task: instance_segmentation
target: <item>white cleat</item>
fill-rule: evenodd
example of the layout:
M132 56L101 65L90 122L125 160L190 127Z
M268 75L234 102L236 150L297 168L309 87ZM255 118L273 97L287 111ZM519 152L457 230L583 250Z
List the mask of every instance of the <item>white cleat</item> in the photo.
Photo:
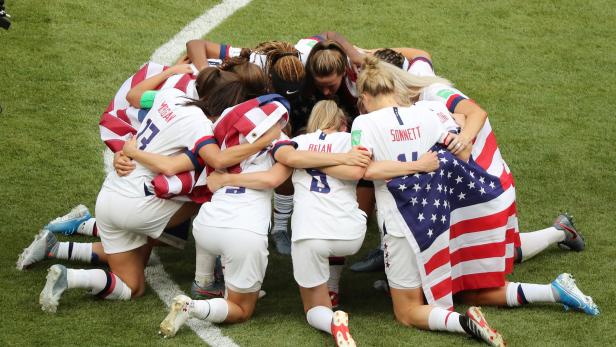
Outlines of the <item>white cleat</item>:
M159 334L162 334L164 338L171 337L175 336L177 332L181 327L189 318L190 302L191 304L192 299L185 295L177 295L173 300L171 304L170 311L163 321L161 322Z
M17 260L16 267L19 270L23 270L47 258L49 253L57 243L57 240L54 234L48 230L42 229L35 237L33 242L26 248L22 252Z
M39 302L43 311L51 313L55 313L59 304L59 300L64 291L68 288L67 277L67 270L65 266L61 265L53 265L48 269L47 280L45 286L41 292L39 298Z
M335 342L337 347L355 347L356 344L350 333L348 325L348 314L343 311L335 311L332 320L331 327L331 331L333 338Z

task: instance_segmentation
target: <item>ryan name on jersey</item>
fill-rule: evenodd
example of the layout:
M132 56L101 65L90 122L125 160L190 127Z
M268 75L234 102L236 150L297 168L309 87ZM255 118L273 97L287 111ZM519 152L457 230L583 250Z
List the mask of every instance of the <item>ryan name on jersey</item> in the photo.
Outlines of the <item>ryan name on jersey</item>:
M332 150L332 145L331 143L329 144L309 144L308 149L308 151L323 152L331 152Z

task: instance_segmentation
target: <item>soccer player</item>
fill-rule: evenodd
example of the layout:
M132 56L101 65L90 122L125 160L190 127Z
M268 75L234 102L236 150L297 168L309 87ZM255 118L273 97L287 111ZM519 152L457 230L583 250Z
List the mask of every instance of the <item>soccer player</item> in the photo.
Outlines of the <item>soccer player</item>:
M221 252L227 288L227 299L192 300L184 296L177 296L173 301L171 311L161 324L161 332L166 336L173 336L189 317L195 317L218 323L223 322L231 323L244 321L250 318L255 308L257 294L261 285L267 263L267 227L269 223L271 189L286 180L291 173L291 169L278 163L270 172L262 172L270 168L274 160L262 152L251 160L242 163L242 175L223 175L231 180L219 179L219 183L214 187L212 182L217 177L215 173L209 176L208 184L215 192L211 202L204 205L194 223L194 234L198 245L213 255ZM327 152L334 144L341 146L345 141L335 134L319 148L325 152L316 151L307 145L308 151L295 151L290 145L290 141L278 141L271 150L273 156L278 162L306 168L344 164L350 165L359 164L366 165L369 161L369 155L364 151L352 151L348 153L339 153ZM347 222L352 229L357 226L359 230L348 230L339 238L353 240L348 242L340 242L336 252L343 253L352 251L355 246L361 243L365 229L361 212L356 207L353 194L348 194L348 183L335 182L330 186L324 173L309 170L312 174L303 179L313 191L323 193L333 190L347 191L347 197L353 199L346 205L352 210L356 211L342 220ZM322 272L314 274L319 285L320 300L330 308L331 304L326 284L327 276L327 255L321 254L319 268ZM328 332L332 322L330 315L327 328ZM314 199L309 191L304 197ZM242 182L233 182L234 178L240 179L245 178ZM337 321L345 320L341 312ZM327 134L319 134L325 139ZM225 122L223 117L219 122ZM342 212L337 215L346 215Z
M410 75L399 74L396 67L369 56L358 79L358 89L363 106L368 113L357 118L354 124L352 134L355 143L369 148L372 152L374 161L366 171L365 178L375 180L376 196L379 212L385 215L386 233L384 240L387 251L386 273L390 288L396 319L404 324L424 329L466 333L494 346L505 345L502 336L490 327L478 308L472 307L463 315L435 306L425 304L421 277L414 250L406 239L403 227L406 223L384 181L411 173L408 167L413 164L399 160L424 154L436 143L449 145L453 136L443 124L443 112L434 112L424 104L408 107L413 96L412 91L405 87L410 81ZM543 285L522 283L506 283L503 287L478 289L461 293L460 298L465 302L471 304L510 306L542 302L559 302L568 307L583 311L593 316L600 313L590 297L584 295L577 287L570 274L561 274L550 284ZM393 133L410 128L415 129L412 134L402 140L391 137ZM456 155L462 160L468 160L471 148L467 148ZM423 79L419 77L413 77L413 84Z
M159 238L164 228L184 221L194 213L194 206L177 201L157 198L152 192L152 179L156 173L150 169L161 165L141 161L133 172L123 178L113 171L108 175L99 194L96 205L97 223L104 251L111 271L68 269L61 265L53 265L49 270L46 284L40 296L40 303L44 311L55 312L62 294L65 290L75 288L88 288L92 293L104 298L125 300L143 295L145 284L143 271L155 240ZM205 116L204 111L213 116L220 114L225 108L242 100L246 93L242 84L234 74L211 68L202 71L198 77L199 95L212 94L205 100L189 100L183 92L173 88L153 93L147 92L168 77L170 73L163 73L145 80L133 88L127 98L140 100L140 106L149 110L135 139L142 151L170 155L185 153L189 158L177 165L185 171L201 165L197 157L207 150L217 160L228 161L230 165L259 150L257 145L239 147L234 151L230 151L223 157L213 139L211 121ZM217 87L209 91L202 89L207 87L209 83L202 83L218 75Z

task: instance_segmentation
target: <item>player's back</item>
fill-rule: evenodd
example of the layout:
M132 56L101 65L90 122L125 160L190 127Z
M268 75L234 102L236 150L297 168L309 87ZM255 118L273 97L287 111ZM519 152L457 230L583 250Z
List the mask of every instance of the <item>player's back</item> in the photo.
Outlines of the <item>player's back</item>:
M362 232L361 225L365 225L365 215L358 207L356 192L356 181L341 180L328 175L317 169L295 169L292 179L294 187L294 210L292 219L293 241L309 238L328 239L354 239L361 236ZM345 132L325 133L320 130L293 138L298 150L333 153L344 153L351 150L351 135Z

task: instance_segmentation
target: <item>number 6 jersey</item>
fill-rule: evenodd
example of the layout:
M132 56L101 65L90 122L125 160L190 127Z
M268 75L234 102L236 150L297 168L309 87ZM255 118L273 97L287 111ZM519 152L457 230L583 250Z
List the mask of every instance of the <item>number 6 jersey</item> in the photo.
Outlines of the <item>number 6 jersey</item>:
M292 241L308 239L352 240L363 236L366 229L366 220L365 213L358 208L356 189L357 181L342 180L329 176L317 169L295 169L292 178L294 189L294 209L291 222L292 234ZM297 150L338 153L345 153L351 150L350 133L340 132L326 134L319 129L315 132L298 136L291 140L297 144Z

